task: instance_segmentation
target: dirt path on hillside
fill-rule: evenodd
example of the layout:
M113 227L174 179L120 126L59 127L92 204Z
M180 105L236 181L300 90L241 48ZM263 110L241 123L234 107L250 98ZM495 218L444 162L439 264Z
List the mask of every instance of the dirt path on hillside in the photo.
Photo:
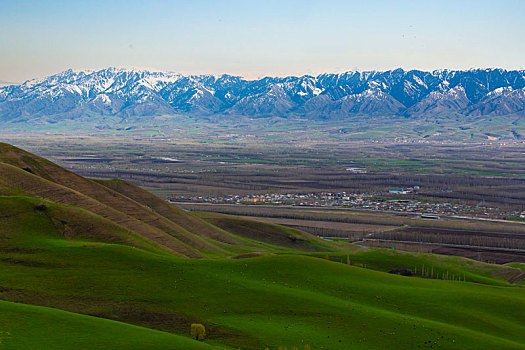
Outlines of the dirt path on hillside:
M509 283L512 284L517 281L524 277L525 277L525 271L521 269L520 268L520 273L517 274L508 280Z

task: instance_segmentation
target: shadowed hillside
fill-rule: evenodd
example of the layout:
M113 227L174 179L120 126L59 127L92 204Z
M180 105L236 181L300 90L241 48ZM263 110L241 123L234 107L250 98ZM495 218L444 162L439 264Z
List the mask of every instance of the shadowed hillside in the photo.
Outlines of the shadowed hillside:
M47 160L6 144L0 144L0 194L31 196L51 202L79 207L108 220L130 232L163 249L177 256L196 258L231 256L251 252L249 246L241 236L228 232L182 210L131 184L121 181L95 181L84 178L60 167ZM66 219L63 225L70 225ZM257 252L262 248L256 245Z
M316 238L307 233L291 228L264 222L252 220L240 217L217 213L201 212L194 212L193 215L221 228L225 230L254 241L281 246L304 251L327 251L328 247L327 242Z
M128 197L148 207L153 211L165 217L189 231L196 231L209 238L222 242L230 244L238 244L239 240L228 232L209 224L205 221L199 219L192 215L188 215L185 211L165 201L145 190L128 182L120 180L112 180L108 181L98 180L94 180L99 183Z

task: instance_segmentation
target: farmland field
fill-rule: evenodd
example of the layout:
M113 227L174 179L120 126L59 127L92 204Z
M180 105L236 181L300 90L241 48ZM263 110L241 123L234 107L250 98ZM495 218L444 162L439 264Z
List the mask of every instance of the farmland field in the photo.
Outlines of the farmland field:
M525 169L522 165L523 142L463 144L415 144L350 142L346 143L334 143L321 139L292 145L287 141L273 140L269 143L256 137L242 141L220 140L211 145L201 143L194 137L176 141L168 135L161 136L137 134L132 144L126 135L104 138L88 135L79 139L66 136L43 136L38 141L20 136L5 136L4 139L52 160L67 168L86 176L98 178L121 178L142 186L165 198L181 195L192 196L285 192L337 191L383 193L391 189L419 185L421 189L413 198L425 201L437 201L489 206L494 206L506 211L521 210L525 194ZM348 166L366 169L366 174L358 174L347 171Z
M323 208L303 208L230 205L211 205L178 203L183 208L200 211L204 210L239 215L296 228L324 237L342 239L362 245L398 249L410 251L461 256L492 263L525 262L525 225L516 222L484 221L453 218L445 218L438 220L425 220L413 215L389 215L347 210Z

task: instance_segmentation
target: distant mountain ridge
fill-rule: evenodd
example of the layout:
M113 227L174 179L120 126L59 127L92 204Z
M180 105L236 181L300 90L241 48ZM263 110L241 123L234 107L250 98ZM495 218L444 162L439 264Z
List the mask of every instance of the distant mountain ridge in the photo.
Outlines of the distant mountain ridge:
M41 79L30 80L18 85L0 87L0 123L12 123L30 121L45 121L51 117L54 122L82 117L116 117L121 120L162 115L218 116L273 117L298 117L312 119L339 119L354 116L385 116L426 117L455 115L474 116L486 116L525 115L525 70L483 69L461 70L438 70L431 72L398 69L389 71L350 72L339 74L322 74L315 76L266 77L258 80L247 80L238 76L189 75L128 69L110 68L96 71L77 71L69 70Z

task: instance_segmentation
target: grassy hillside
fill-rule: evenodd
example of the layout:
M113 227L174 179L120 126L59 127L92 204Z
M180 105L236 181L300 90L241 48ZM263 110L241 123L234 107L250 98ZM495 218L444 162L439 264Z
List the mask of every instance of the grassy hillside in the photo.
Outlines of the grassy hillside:
M35 197L11 196L9 197L0 197L0 222L1 226L0 243L0 248L6 250L20 248L26 248L37 249L49 239L61 239L70 241L77 240L88 242L124 244L143 248L157 252L163 251L157 245L126 229L102 217L80 208L43 201Z
M478 263L465 259L399 252L382 249L364 249L342 243L325 242L298 230L227 215L211 213L186 213L129 184L117 181L101 183L79 177L45 161L18 150L8 149L0 152L0 178L0 256L0 346L16 349L104 349L109 348L164 349L196 349L212 347L243 349L277 349L281 346L304 348L307 343L313 349L404 349L411 348L482 349L523 349L525 345L525 294L520 285L510 285L507 280L520 271L521 265L498 266ZM463 276L463 281L401 276L385 272L394 269L424 266L433 268L436 274ZM191 323L204 323L208 336L204 342L195 342L188 337Z
M182 256L199 257L203 256L197 251L172 235L153 226L144 221L131 216L113 207L101 202L78 191L64 186L58 183L49 181L18 168L4 163L0 163L0 193L9 194L14 193L22 195L35 197L52 202L68 205L74 205L89 211L95 214L103 217L131 231L136 232L145 238L155 242L171 253L178 254Z
M525 309L525 296L522 288L416 278L399 276L306 256L270 256L248 259L197 260L183 259L115 244L88 244L84 242L49 239L40 250L4 253L0 265L2 280L0 298L23 303L41 305L115 320L183 335L187 335L191 322L205 323L209 334L208 344L221 344L248 349L309 344L316 348L346 349L351 348L373 349L388 346L395 349L415 348L436 342L444 348L472 349L489 348L523 348L525 344L525 326L521 320Z
M465 281L485 284L489 285L508 286L508 280L519 273L519 270L515 267L483 263L472 260L459 257L407 252L403 251L379 248L363 249L359 251L351 253L316 253L311 255L328 260L385 272L398 273L404 270L409 270L415 276L433 279Z
M503 276L491 276L479 271L480 283L436 280L399 276L308 256L292 255L275 255L246 259L182 259L153 249L149 251L131 246L116 228L115 236L64 236L53 224L52 213L65 207L51 204L46 211L34 210L38 201L21 197L2 199L2 247L0 251L1 299L55 308L114 320L184 336L188 335L190 323L205 323L209 336L205 344L256 349L310 345L314 348L346 349L351 348L370 349L388 347L403 349L437 344L444 348L522 348L525 344L525 326L521 321L525 306L523 289L505 284ZM389 251L378 250L350 254L351 259L366 264L389 265L396 262ZM427 255L407 255L410 264L423 262ZM474 275L468 266L462 266L459 262L454 266L457 271ZM14 225L16 215L29 225ZM333 253L312 253L322 255L338 256Z
M131 349L141 350L146 348L153 349L211 349L211 346L184 337L118 322L66 312L54 309L0 301L0 312L2 316L0 320L0 348L8 350L23 350L46 349L62 350L91 349Z
M257 221L235 216L223 214L206 212L192 212L193 216L200 218L224 230L235 234L243 238L247 241L257 242L294 250L311 251L334 251L334 245L320 239L313 237L312 235L299 230L279 225Z
M148 207L155 212L165 217L189 231L196 231L201 233L207 237L218 241L230 244L238 244L239 240L228 232L220 229L215 226L207 224L206 222L188 214L183 210L165 201L145 190L128 182L120 180L95 180L95 181Z
M181 257L202 258L231 256L248 253L262 248L259 244L251 248L247 242L234 234L227 232L157 198L145 191L130 184L121 181L99 182L83 178L44 159L9 145L0 144L0 195L19 195L36 197L47 201L79 207L111 221L126 230L134 233L150 243L159 247L170 253Z

